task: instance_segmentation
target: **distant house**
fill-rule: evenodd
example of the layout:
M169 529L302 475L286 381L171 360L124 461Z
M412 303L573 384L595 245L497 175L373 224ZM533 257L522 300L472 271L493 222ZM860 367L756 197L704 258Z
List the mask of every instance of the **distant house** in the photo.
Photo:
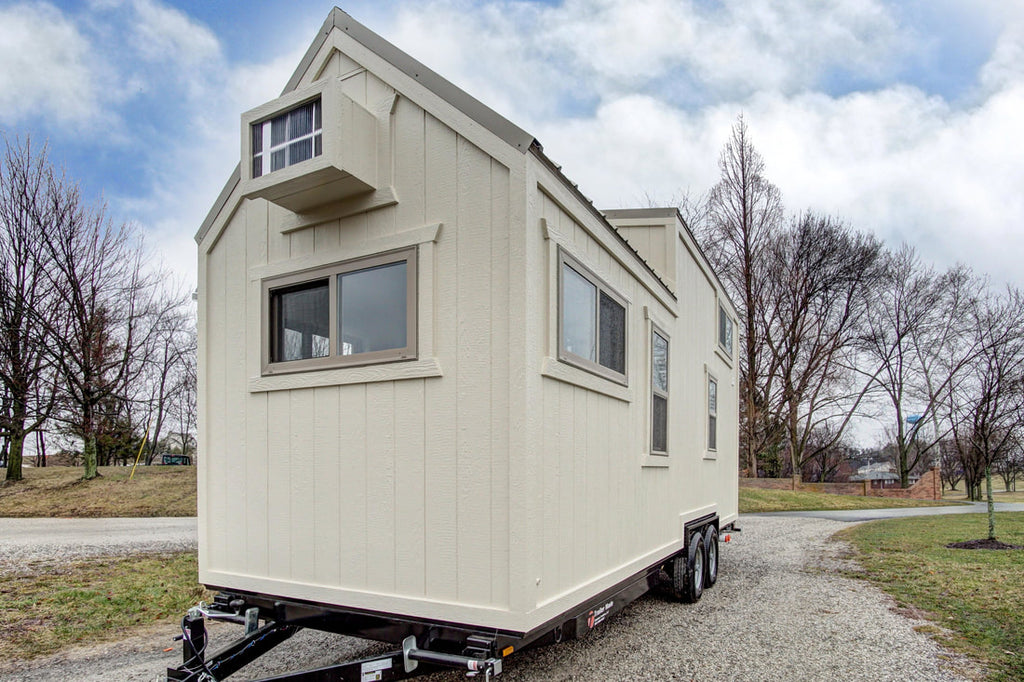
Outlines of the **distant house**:
M871 462L858 468L857 473L851 476L849 480L852 482L870 481L872 489L900 488L900 475L896 473L894 465L890 462ZM911 483L915 482L920 476L914 476L914 479Z

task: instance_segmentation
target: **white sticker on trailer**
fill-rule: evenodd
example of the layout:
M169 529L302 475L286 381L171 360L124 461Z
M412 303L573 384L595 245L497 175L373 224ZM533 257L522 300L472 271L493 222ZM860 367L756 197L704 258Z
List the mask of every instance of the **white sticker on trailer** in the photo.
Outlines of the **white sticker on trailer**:
M379 660L361 664L361 673L360 682L378 682L383 679L381 671L392 667L392 662L390 658Z

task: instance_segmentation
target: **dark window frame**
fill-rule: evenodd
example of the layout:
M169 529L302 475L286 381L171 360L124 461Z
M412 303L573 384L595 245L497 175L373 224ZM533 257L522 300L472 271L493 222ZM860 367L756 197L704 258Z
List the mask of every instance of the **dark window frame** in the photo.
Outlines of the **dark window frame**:
M620 294L578 260L560 248L558 254L558 290L557 331L558 360L628 387L629 373L629 304ZM594 297L595 347L595 361L566 349L563 325L565 310L565 283L564 270L567 267L595 287L596 293ZM600 362L602 357L601 338L601 302L602 294L608 299L622 308L623 327L622 334L621 372Z
M726 353L729 358L733 357L735 342L735 323L723 304L719 301L718 310L718 315L717 334L719 347Z
M417 315L418 311L417 272L418 248L413 247L344 261L295 273L266 278L262 282L262 375L269 375L413 360L417 359L417 342L418 338ZM402 262L406 264L406 343L405 347L343 355L341 322L339 308L339 278L344 275ZM276 296L281 292L322 280L328 283L328 295L327 316L329 336L329 351L326 356L289 360L276 360L278 349L277 329L279 324Z

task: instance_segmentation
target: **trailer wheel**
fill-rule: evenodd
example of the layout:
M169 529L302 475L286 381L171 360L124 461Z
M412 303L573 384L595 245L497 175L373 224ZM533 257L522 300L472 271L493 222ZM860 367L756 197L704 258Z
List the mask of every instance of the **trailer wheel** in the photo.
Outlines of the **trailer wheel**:
M705 587L710 588L714 586L717 580L719 565L719 548L718 533L716 529L713 525L709 525L705 531L703 540L706 554Z
M676 557L673 563L672 580L673 593L676 598L686 603L693 603L699 600L703 591L705 579L705 564L706 554L703 538L701 532L695 532L690 537L688 545L689 550L685 558L681 555Z

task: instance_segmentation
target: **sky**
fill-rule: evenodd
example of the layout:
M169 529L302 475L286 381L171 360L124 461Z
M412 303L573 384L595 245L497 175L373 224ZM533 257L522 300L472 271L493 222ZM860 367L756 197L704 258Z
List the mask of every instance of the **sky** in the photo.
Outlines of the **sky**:
M1001 282L1024 287L1024 90L1024 2L1017 0L567 0L549 2L444 0L354 1L341 6L353 17L538 138L550 156L597 206L608 209L671 202L686 192L697 196L717 182L719 153L740 113L790 213L812 210L832 214L894 246L906 241L941 268L961 261ZM0 131L10 139L30 137L81 187L89 201L104 201L113 220L135 222L166 266L191 286L196 282L196 251L193 237L239 159L240 113L278 96L334 4L330 2L101 0L46 2L0 0Z

